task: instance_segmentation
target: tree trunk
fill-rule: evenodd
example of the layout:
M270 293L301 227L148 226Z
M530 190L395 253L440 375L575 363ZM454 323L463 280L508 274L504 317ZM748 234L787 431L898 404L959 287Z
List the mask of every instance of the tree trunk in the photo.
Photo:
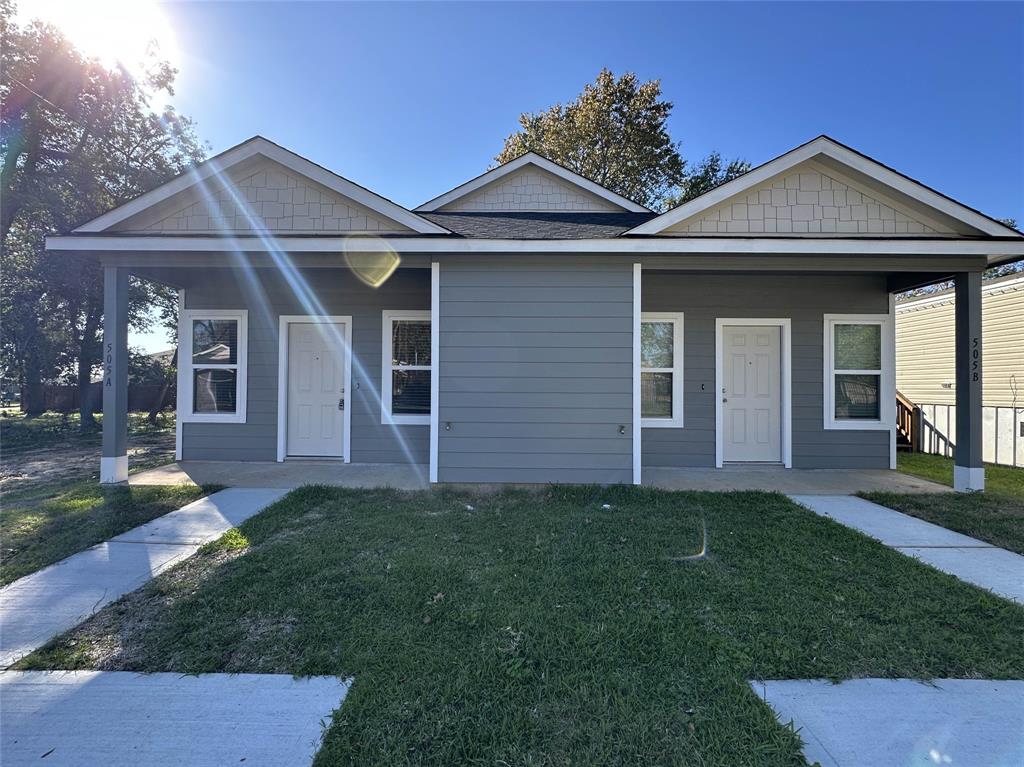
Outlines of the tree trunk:
M158 396L154 401L148 416L149 423L155 426L157 423L157 418L159 414L163 409L166 403L168 393L172 382L176 377L171 371L176 371L178 352L176 348L170 362L170 369L167 371L166 376Z
M159 393L154 399L148 416L148 420L151 425L157 426L157 418L159 414L163 409L166 403L168 393L170 389L170 380L165 380L161 386Z
M84 432L96 430L99 426L93 414L91 391L91 374L97 360L95 355L96 349L95 336L99 323L98 317L94 312L90 311L86 318L81 339L77 370L77 382L79 394L80 431Z
M41 366L37 355L29 351L24 362L24 389L22 393L23 401L23 408L27 416L39 416L45 411L45 403L41 372Z

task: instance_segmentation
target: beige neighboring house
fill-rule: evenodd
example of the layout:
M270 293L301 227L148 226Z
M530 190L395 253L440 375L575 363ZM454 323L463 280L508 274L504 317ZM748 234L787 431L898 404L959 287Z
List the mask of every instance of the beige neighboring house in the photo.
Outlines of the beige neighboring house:
M951 456L955 421L954 314L955 292L951 288L925 296L918 296L898 301L896 313L896 377L898 391L922 409L923 421L922 450ZM982 289L983 359L984 459L989 462L1024 467L1024 273L1016 273L985 282Z

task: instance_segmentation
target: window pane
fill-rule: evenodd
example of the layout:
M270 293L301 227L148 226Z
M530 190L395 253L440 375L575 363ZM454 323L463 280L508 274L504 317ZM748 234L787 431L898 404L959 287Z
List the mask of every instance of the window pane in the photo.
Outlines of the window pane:
M641 414L643 418L672 418L672 403L673 373L654 373L642 372L641 376L642 402Z
M236 409L237 371L233 369L194 369L193 374L193 413L234 413Z
M879 399L880 375L862 375L836 374L835 379L835 418L840 419L856 419L879 420L880 416Z
M394 320L392 326L392 343L393 365L419 365L426 366L431 364L430 354L431 350L430 320Z
M840 370L856 369L877 370L881 368L881 326L876 324L868 325L838 324L834 326L835 369Z
M392 415L426 415L430 413L431 393L431 370L392 370Z
M237 320L208 319L206 320L193 320L192 364L237 364L237 348L238 326Z
M641 330L641 367L648 368L673 368L673 322L643 322Z

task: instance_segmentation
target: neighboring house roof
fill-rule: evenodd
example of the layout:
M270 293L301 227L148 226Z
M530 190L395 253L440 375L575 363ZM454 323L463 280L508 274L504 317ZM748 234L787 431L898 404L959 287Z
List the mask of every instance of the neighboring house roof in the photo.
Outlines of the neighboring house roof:
M569 190L582 192L587 196L603 201L605 210L622 210L637 213L649 213L650 210L534 152L527 152L519 157L490 170L415 208L416 213L435 212L445 208L460 210L459 202L474 195L485 188L499 184L506 178L530 169L536 169L541 178L550 176L562 182L558 189L563 195ZM498 203L507 202L506 210L551 210L557 203L542 198L533 190L517 194L514 190L503 190L501 197L518 199L499 200ZM569 208L581 209L582 202L571 200L564 203ZM598 206L586 206L592 210Z
M574 239L615 237L657 215L650 212L569 212L565 211L535 212L512 211L508 212L448 212L422 213L424 217L464 237L473 238L516 239Z
M750 171L743 175L630 230L630 235L663 235L668 234L723 233L721 228L710 231L710 222L695 231L692 224L723 204L779 207L787 210L794 207L811 208L807 221L819 221L823 219L819 209L841 207L824 203L816 193L825 191L818 181L810 178L808 188L801 188L798 178L795 188L777 179L801 168L827 178L840 177L844 191L851 187L860 198L867 189L871 198L867 204L892 208L890 218L875 218L881 226L877 228L864 227L849 233L894 234L901 212L905 212L902 223L912 222L923 227L902 234L937 234L971 236L1020 237L1024 235L994 219L956 201L826 136L822 135ZM772 201L772 189L797 193L782 200ZM735 229L739 234L756 231L748 227ZM892 220L892 230L888 231L885 222ZM749 199L752 191L759 193L756 199ZM824 220L842 220L837 215ZM749 223L751 219L744 213L743 220ZM732 233L727 225L725 233Z
M955 302L955 287L948 287L940 290L934 290L929 293L904 295L897 297L897 311L901 313L926 308L933 305ZM1024 290L1024 272L1016 272L982 282L982 294L988 294Z

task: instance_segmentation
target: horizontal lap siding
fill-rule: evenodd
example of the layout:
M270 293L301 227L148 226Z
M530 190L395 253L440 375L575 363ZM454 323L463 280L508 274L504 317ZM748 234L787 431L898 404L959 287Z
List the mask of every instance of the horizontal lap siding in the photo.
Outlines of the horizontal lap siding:
M443 482L584 483L630 482L632 478L632 369L632 266L594 258L549 256L485 261L468 259L444 260L440 272L440 388L439 480Z
M234 460L275 461L277 446L278 350L279 316L284 315L318 314L352 316L353 369L349 405L352 409L351 426L351 458L354 462L427 464L429 457L429 426L382 426L378 395L381 384L382 310L430 310L430 272L425 269L400 269L379 289L369 288L344 269L319 269L301 273L296 285L305 285L319 305L309 309L298 297L304 289L293 289L278 270L254 270L255 281L239 279L241 273L214 269L182 276L186 285L186 304L189 309L248 309L248 400L245 424L183 423L183 458L197 460Z
M889 431L824 430L823 423L823 314L828 313L888 313L888 295L883 277L858 275L769 276L695 275L644 271L642 299L643 312L684 312L684 429L647 428L642 430L642 460L644 466L713 467L715 463L715 318L791 318L792 343L793 467L798 468L888 468L890 441Z

